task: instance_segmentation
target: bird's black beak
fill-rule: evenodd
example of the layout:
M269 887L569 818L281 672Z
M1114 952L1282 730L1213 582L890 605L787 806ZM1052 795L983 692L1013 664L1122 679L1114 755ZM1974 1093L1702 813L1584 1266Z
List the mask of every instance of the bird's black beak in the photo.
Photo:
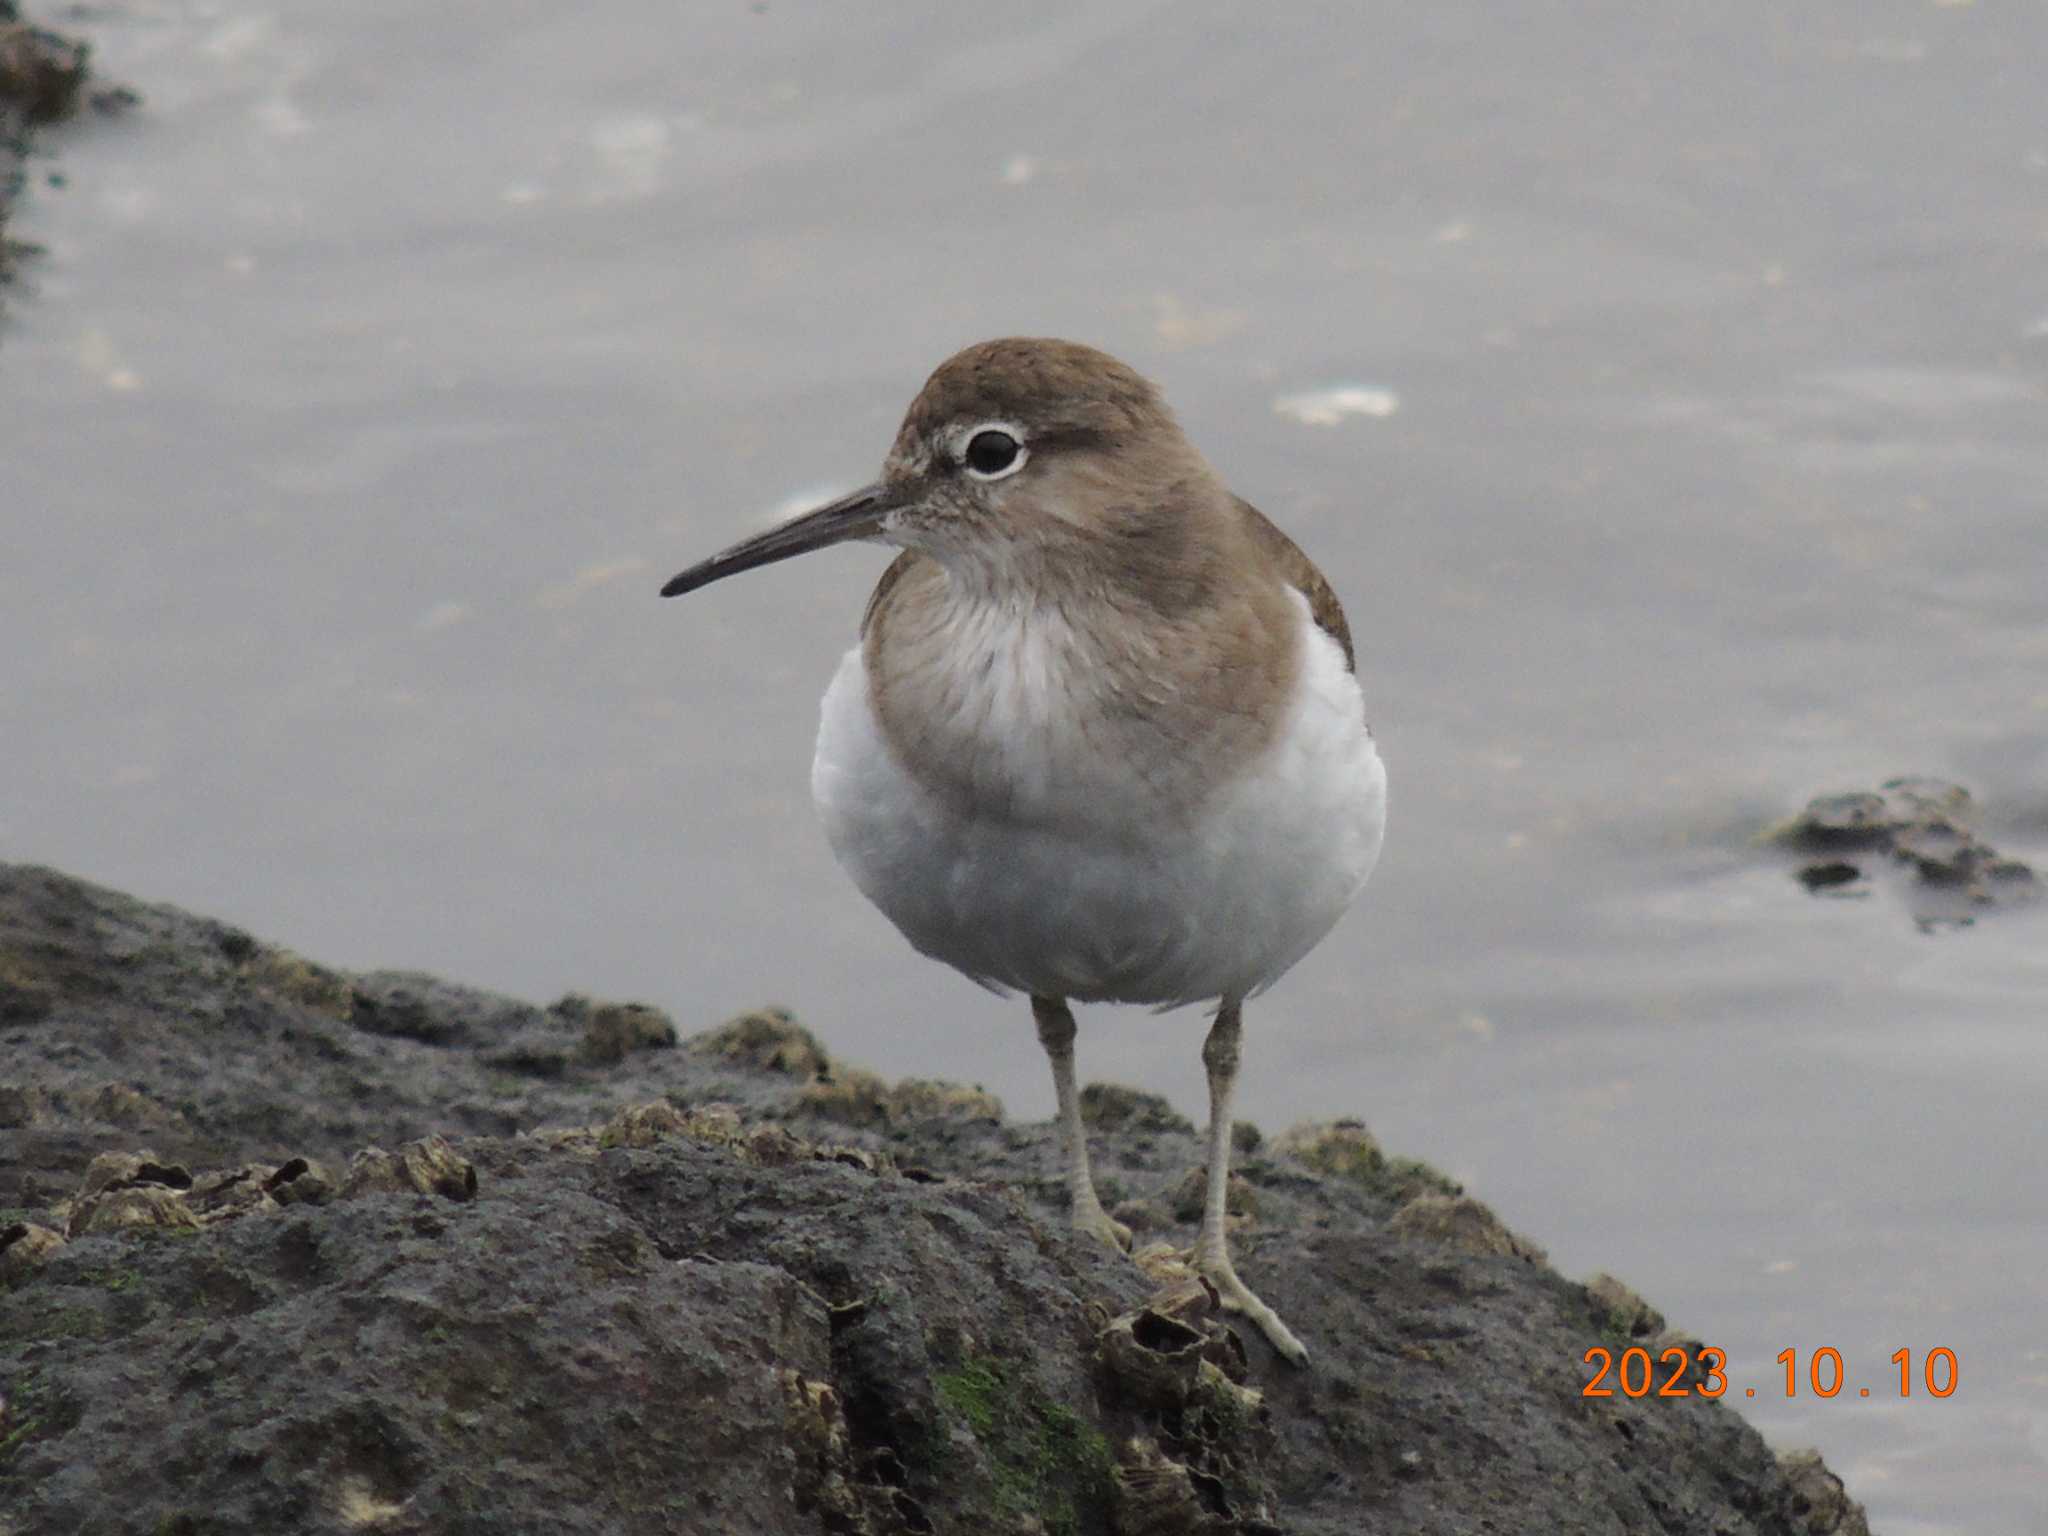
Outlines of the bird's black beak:
M893 505L879 482L765 532L740 541L720 553L675 575L661 588L661 596L670 597L693 591L723 578L841 542L876 537Z

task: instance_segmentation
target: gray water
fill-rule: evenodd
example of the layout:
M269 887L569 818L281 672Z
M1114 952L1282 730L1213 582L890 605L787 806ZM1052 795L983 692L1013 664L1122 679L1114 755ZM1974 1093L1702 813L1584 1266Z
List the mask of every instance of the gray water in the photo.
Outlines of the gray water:
M1818 1444L1887 1534L2039 1531L2048 1519L2048 909L1923 935L1895 896L1815 901L1748 838L1812 794L1916 770L1968 782L2005 850L2048 865L2048 395L2048 8L1896 1L1388 5L1285 13L1231 4L609 7L116 1L79 22L145 109L62 139L67 189L40 189L20 222L51 251L0 337L0 849L230 918L336 964L421 966L543 1000L573 988L652 999L692 1028L774 998L877 1070L979 1079L1026 1117L1050 1113L1051 1092L1026 1013L913 956L835 869L807 808L813 710L884 555L840 549L665 605L659 581L792 503L868 478L927 369L987 334L1062 333L1116 351L1161 381L1210 459L1314 553L1346 599L1393 788L1390 842L1363 908L1251 1015L1243 1111L1267 1125L1346 1112L1465 1180L1574 1275L1609 1268L1730 1357L1731 1395L1778 1445ZM1083 1072L1155 1086L1200 1113L1199 1019L1085 1012ZM1785 1398L1773 1356L1829 1345L1848 1361L1849 1391ZM1961 1358L1954 1396L1898 1398L1890 1354L1944 1345ZM1348 386L1368 408L1320 425L1275 402Z

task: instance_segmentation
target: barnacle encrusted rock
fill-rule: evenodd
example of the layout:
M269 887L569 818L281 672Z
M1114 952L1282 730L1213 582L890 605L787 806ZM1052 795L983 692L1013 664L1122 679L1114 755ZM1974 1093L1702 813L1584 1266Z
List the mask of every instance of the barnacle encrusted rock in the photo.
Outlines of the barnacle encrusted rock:
M940 1079L906 1078L898 1081L889 1095L889 1107L892 1118L901 1121L960 1121L1000 1124L1005 1118L1004 1105L998 1097L977 1085L962 1084Z
M88 1166L77 1193L76 1199L85 1200L105 1192L139 1184L160 1185L173 1190L186 1190L192 1188L193 1180L190 1171L178 1164L161 1161L151 1151L137 1153L109 1152L96 1156Z
M678 1040L677 1028L666 1012L647 1004L598 1002L574 994L559 1001L550 1011L558 1017L580 1023L583 1031L581 1051L585 1060L599 1064L615 1064L636 1051L673 1048Z
M1863 1507L1848 1496L1842 1479L1825 1466L1817 1449L1805 1448L1782 1452L1778 1462L1791 1485L1796 1503L1794 1516L1802 1521L1807 1536L1870 1536L1870 1528Z
M597 1144L603 1148L652 1146L663 1140L677 1136L723 1145L738 1142L741 1122L737 1110L729 1104L714 1103L685 1110L663 1099L624 1107L597 1134Z
M1282 1132L1273 1143L1272 1152L1294 1158L1319 1172L1360 1183L1368 1182L1384 1168L1386 1160L1378 1142L1361 1120L1349 1119L1301 1122Z
M355 1001L354 989L345 977L326 967L314 963L285 947L264 945L250 950L234 945L229 952L251 987L344 1022L353 1018Z
M1636 1292L1611 1274L1599 1272L1585 1283L1589 1297L1615 1331L1633 1338L1646 1338L1660 1333L1665 1327L1665 1318Z
M768 1007L745 1013L716 1028L689 1038L684 1048L693 1054L709 1057L735 1067L808 1079L830 1070L830 1058L821 1043L784 1008Z
M263 1182L264 1192L280 1206L326 1204L340 1192L341 1182L334 1172L317 1160L300 1157L290 1159L275 1169Z
M842 1133L795 1102L833 1063L784 1017L739 1030L761 1055L651 1050L610 1067L583 1057L584 1022L416 977L383 976L357 1028L353 976L296 981L249 935L40 869L0 866L0 1355L0 1527L90 1529L111 1509L136 1530L346 1528L395 1533L475 1526L605 1530L640 1525L874 1536L957 1530L997 1536L1353 1530L1363 1520L1433 1536L1485 1528L1635 1530L1685 1528L1852 1536L1832 1479L1779 1460L1730 1406L1692 1398L1585 1406L1559 1372L1607 1329L1599 1300L1534 1265L1494 1256L1514 1241L1379 1150L1356 1123L1298 1157L1266 1143L1245 1170L1260 1199L1261 1245L1240 1262L1309 1338L1317 1368L1289 1371L1189 1267L1184 1226L1128 1263L1068 1235L1057 1126L992 1121L972 1089L881 1084L881 1121ZM1157 1097L1099 1088L1090 1104L1121 1124L1092 1138L1106 1195L1144 1195L1159 1237L1175 1182L1202 1157L1197 1136ZM74 1208L93 1200L184 1211L195 1225L64 1238ZM1480 1230L1479 1258L1420 1234ZM531 1047L554 1075L510 1068L504 1053ZM411 1139L444 1128L454 1161ZM1630 1336L1661 1360L1670 1335Z
M1462 1193L1462 1187L1429 1165L1413 1158L1386 1156L1374 1136L1360 1120L1345 1118L1332 1121L1305 1121L1290 1128L1272 1141L1271 1149L1274 1155L1289 1157L1317 1171L1345 1181L1399 1203L1427 1194L1454 1196Z
M1389 1229L1401 1236L1426 1240L1474 1255L1511 1257L1535 1264L1545 1263L1545 1252L1534 1243L1510 1231L1487 1205L1469 1196L1450 1196L1435 1193L1419 1195L1396 1212Z
M901 1476L891 1453L870 1449L864 1457L846 1417L844 1394L834 1384L786 1367L777 1372L786 1408L785 1429L794 1464L790 1495L798 1513L816 1519L824 1530L855 1536L882 1536L899 1532L930 1532L932 1523L905 1490L886 1481L888 1475Z
M875 1174L896 1172L895 1160L887 1153L807 1140L777 1123L748 1123L731 1103L715 1102L684 1109L663 1100L623 1108L608 1124L593 1131L551 1132L549 1140L568 1147L591 1141L599 1148L648 1147L676 1137L719 1148L756 1167L783 1167L810 1160L841 1162Z
M879 1075L864 1069L841 1066L823 1074L804 1086L795 1099L799 1112L858 1128L881 1130L914 1122L941 1121L995 1124L1004 1119L1002 1101L982 1088L935 1079L907 1078L893 1085Z
M341 1192L344 1198L369 1193L389 1192L429 1194L464 1202L475 1197L478 1181L473 1165L458 1155L446 1139L437 1135L407 1143L394 1152L373 1146L362 1150L352 1158Z
M71 1237L135 1227L197 1228L295 1204L318 1205L333 1199L387 1191L431 1194L462 1201L475 1196L475 1168L442 1137L433 1136L406 1144L393 1153L372 1145L355 1154L345 1174L338 1176L313 1159L293 1158L281 1165L248 1163L195 1175L181 1165L162 1161L150 1152L107 1152L93 1158L76 1193L51 1209Z
M67 1240L63 1235L49 1228L33 1223L17 1222L0 1231L0 1285L10 1285L25 1277L63 1246Z
M186 1196L186 1204L200 1223L207 1224L234 1219L271 1204L274 1198L268 1186L277 1171L272 1165L250 1163L235 1167L203 1173L196 1178Z
M136 1227L196 1228L200 1223L181 1192L160 1185L138 1184L107 1191L75 1205L69 1223L70 1236Z
M1239 1523L1211 1506L1220 1498L1214 1486L1197 1489L1197 1475L1188 1465L1167 1455L1155 1439L1133 1436L1120 1447L1113 1476L1115 1529L1119 1536L1235 1536L1242 1529ZM1204 1478L1213 1486L1216 1479Z
M1231 1421L1245 1421L1262 1411L1263 1397L1259 1390L1241 1385L1247 1361L1236 1334L1216 1321L1213 1306L1198 1301L1188 1306L1171 1297L1115 1318L1098 1337L1098 1355L1124 1401L1152 1410L1178 1413L1196 1407Z
M154 1153L105 1152L92 1159L74 1196L53 1208L70 1236L129 1227L190 1227L199 1224L183 1193L193 1188L193 1176L183 1166L158 1160Z
M1239 1336L1222 1321L1220 1299L1214 1288L1192 1270L1156 1265L1165 1283L1145 1305L1115 1318L1097 1332L1097 1359L1112 1399L1141 1414L1157 1434L1128 1441L1119 1454L1113 1502L1119 1531L1242 1530L1264 1516L1268 1499L1260 1460L1270 1438L1264 1395L1246 1383L1249 1365Z
M1083 1085L1079 1097L1082 1119L1093 1131L1112 1132L1127 1129L1151 1132L1193 1132L1193 1123L1175 1110L1164 1096L1119 1084L1095 1082Z
M843 1066L821 1074L805 1085L796 1098L797 1108L803 1113L858 1128L884 1128L891 1120L890 1085L880 1075L864 1069Z

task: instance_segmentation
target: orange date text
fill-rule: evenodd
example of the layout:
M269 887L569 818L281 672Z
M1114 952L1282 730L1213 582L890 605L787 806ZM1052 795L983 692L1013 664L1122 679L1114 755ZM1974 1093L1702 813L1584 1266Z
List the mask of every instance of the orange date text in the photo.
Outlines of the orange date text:
M1714 1347L1673 1345L1655 1352L1642 1346L1629 1346L1617 1352L1604 1344L1587 1348L1582 1358L1593 1373L1580 1392L1585 1398L1701 1397L1720 1398L1730 1391L1726 1352ZM1960 1383L1960 1363L1954 1350L1944 1346L1918 1352L1904 1347L1888 1357L1894 1371L1883 1373L1881 1388L1858 1386L1850 1394L1861 1399L1879 1395L1909 1398L1920 1392L1935 1398L1951 1397ZM1764 1390L1789 1398L1806 1395L1829 1399L1842 1395L1849 1377L1840 1350L1824 1346L1805 1353L1789 1347L1774 1357L1781 1370ZM1759 1387L1742 1388L1743 1397L1757 1398Z

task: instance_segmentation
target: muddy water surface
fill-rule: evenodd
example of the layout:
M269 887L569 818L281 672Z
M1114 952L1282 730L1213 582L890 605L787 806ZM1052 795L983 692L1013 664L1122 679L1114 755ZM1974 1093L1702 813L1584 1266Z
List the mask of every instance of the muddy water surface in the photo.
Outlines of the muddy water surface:
M1226 3L719 9L263 4L171 0L96 8L88 26L107 71L144 91L143 111L63 140L66 189L35 192L18 231L51 249L0 341L7 558L0 565L0 850L227 916L339 964L416 964L542 998L573 987L647 996L692 1026L773 997L878 1070L980 1079L1029 1116L1051 1101L1026 1014L913 957L834 868L806 804L813 707L884 557L843 549L664 605L659 581L788 505L868 477L927 368L982 335L1044 331L1095 341L1161 379L1211 460L1314 553L1347 601L1393 783L1389 849L1363 909L1251 1015L1244 1111L1267 1124L1345 1112L1464 1178L1573 1274L1611 1268L1729 1356L1734 1396L1779 1444L1818 1443L1887 1534L2037 1530L2048 1517L2048 917L2040 910L1922 935L1893 892L1816 901L1747 839L1811 794L1917 770L1969 783L2001 848L2048 862L2048 123L2037 98L2048 11L1983 4L1368 6L1290 24ZM1084 1014L1083 1068L1201 1102L1198 1019ZM1786 1396L1777 1353L1831 1346L1848 1362L1840 1397ZM1899 1396L1892 1353L1944 1346L1962 1362L1953 1397Z

